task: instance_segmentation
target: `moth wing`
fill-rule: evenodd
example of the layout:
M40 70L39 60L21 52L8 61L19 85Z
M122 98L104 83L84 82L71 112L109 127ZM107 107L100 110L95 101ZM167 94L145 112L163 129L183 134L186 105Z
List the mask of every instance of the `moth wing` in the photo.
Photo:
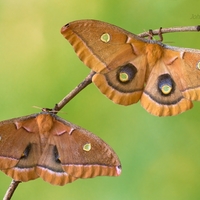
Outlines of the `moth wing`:
M200 50L198 54L198 52L192 52L192 50L188 51L183 49L182 51L181 48L179 52L178 50L178 55L176 59L169 63L169 59L166 55L165 59L165 63L169 64L167 66L174 80L182 93L184 97L192 101L199 101L200 99ZM171 50L167 50L167 54L169 57L170 53L168 52L172 52Z
M50 141L54 138L52 137L56 137L55 140L57 140L61 137L62 140L62 135L58 135L60 136L54 136L50 137L48 141L41 157L38 163L37 170L38 175L45 181L50 183L54 185L64 185L68 183L70 183L76 180L77 178L70 175L63 169L62 164L59 157L58 150L60 147L55 145L53 141ZM68 154L68 152L64 152L67 154ZM61 148L60 151L63 151Z
M59 166L59 170L63 172L64 171L70 176L76 178L74 179L81 178L91 178L97 176L118 176L120 173L120 162L115 152L102 140L98 137L91 133L60 118L56 117L57 119L55 123L55 127L58 126L62 126L65 131L60 134L56 134L56 135L52 133L49 142L49 148L53 149L54 153L50 159L53 159L55 166ZM42 165L44 166L45 160Z
M98 73L93 76L92 80L96 86L100 89L101 92L114 102L118 104L125 105L129 105L135 103L139 101L143 92L145 80L146 72L146 68L147 64L146 57L141 55L136 58L125 65L119 67L104 74Z
M16 180L25 182L29 180L36 179L38 176L35 170L36 165L41 153L40 154L40 149L39 138L37 132L37 125L35 119L35 115L29 115L31 116L22 117L10 120L0 122L0 135L1 139L0 144L0 169L9 176Z
M159 116L169 116L176 115L190 109L193 105L190 99L186 99L182 91L181 78L178 74L175 68L179 69L185 66L178 66L176 62L178 58L179 54L178 52L165 52L167 56L163 56L160 60L157 61L150 74L145 87L144 92L141 98L141 103L144 108L149 112L154 115ZM174 65L172 70L172 62L176 63L175 67Z
M141 39L135 35L116 26L103 22L95 20L79 20L77 21L71 22L63 27L62 26L61 32L64 37L70 42L78 56L84 63L87 66L96 72L105 73L118 67L126 64L135 59L139 55L145 52L144 51L143 45L140 45L145 43Z

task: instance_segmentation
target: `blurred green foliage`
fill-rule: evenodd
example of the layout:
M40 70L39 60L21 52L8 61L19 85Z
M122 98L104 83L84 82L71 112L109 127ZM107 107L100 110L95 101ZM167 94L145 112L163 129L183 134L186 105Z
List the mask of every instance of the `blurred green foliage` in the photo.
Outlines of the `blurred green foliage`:
M51 108L84 79L90 70L81 63L70 45L59 32L60 28L68 22L79 19L97 19L112 23L137 34L149 29L156 29L160 27L168 27L194 25L200 24L200 18L191 19L191 15L200 15L200 2L195 0L188 1L184 0L152 1L148 0L136 1L126 0L122 1L116 0L88 0L87 2L75 0L71 1L65 0L54 1L50 0L32 1L34 0L24 1L0 0L0 64L1 68L0 79L0 92L1 96L0 103L1 110L0 115L0 120L31 114L40 111L31 107L34 105ZM13 199L64 199L85 200L89 199L102 200L120 199L149 200L195 200L200 198L200 146L199 117L200 103L196 103L193 109L175 117L158 118L149 114L138 104L126 107L114 104L100 93L94 85L90 85L85 89L67 105L59 115L69 121L90 130L110 144L120 157L123 166L121 176L116 178L104 177L76 181L63 187L53 186L39 179L21 184L15 193ZM200 33L173 33L164 35L164 41L170 45L195 48L200 48ZM0 172L1 185L0 190L0 198L2 198L9 185L11 179Z

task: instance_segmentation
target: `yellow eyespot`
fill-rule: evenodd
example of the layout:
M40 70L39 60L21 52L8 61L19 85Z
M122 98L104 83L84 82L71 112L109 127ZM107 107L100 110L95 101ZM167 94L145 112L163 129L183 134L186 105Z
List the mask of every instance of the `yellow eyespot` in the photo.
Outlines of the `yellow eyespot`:
M90 151L91 149L91 143L87 143L83 146L83 150L86 151Z
M197 69L200 70L200 60L197 64Z
M119 80L122 82L127 82L129 79L129 77L127 73L123 72L122 72L120 73L119 74Z
M162 93L165 94L169 94L171 92L172 88L171 86L166 84L165 86L164 84L161 88Z
M105 33L101 35L101 41L106 43L110 41L110 35L107 33Z

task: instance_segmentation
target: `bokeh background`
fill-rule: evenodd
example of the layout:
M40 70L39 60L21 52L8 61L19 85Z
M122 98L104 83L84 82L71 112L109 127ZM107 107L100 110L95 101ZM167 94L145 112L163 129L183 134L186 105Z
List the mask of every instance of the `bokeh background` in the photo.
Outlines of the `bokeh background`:
M34 1L12 0L0 0L0 7L0 103L0 120L3 120L35 113L40 111L31 106L47 107L51 108L84 79L90 70L78 59L71 46L60 33L60 28L66 23L79 19L97 19L112 23L137 34L150 29L156 29L160 27L168 27L194 25L200 24L200 1L192 0L156 0L152 1L148 0L135 1L127 0L95 0L79 1L61 0L57 1L49 0ZM170 200L193 200L200 199L200 137L199 118L200 102L195 102L193 109L177 116L161 118L150 115L141 107L140 103L127 107L116 105L99 92L92 83L63 108L64 113L58 113L61 117L91 131L106 141L116 152L119 156L122 164L122 173L120 177L98 177L93 179L79 180L62 187L50 185L40 179L20 184L15 193L13 199L62 199L85 200L89 199L102 200ZM170 45L195 48L200 48L200 33L172 33L164 35L164 41ZM3 197L12 179L0 172L0 199Z

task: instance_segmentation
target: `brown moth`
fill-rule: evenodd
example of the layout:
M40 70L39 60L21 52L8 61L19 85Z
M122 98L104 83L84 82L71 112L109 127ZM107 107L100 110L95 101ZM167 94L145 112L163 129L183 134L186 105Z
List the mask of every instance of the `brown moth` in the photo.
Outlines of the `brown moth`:
M15 180L25 182L40 177L44 180L54 185L63 185L74 181L80 178L92 178L98 176L118 176L121 172L121 165L118 157L114 151L101 139L90 132L67 121L62 119L56 115L49 112L42 112L40 113L8 120L0 122L0 170Z
M169 116L176 115L190 109L193 105L192 101L200 101L200 50L191 49L168 46L157 41L147 40L116 26L104 22L93 20L81 20L69 23L62 27L61 32L66 39L70 42L78 56L89 68L96 72L92 80L102 93L117 104L126 105L134 104L140 100L142 106L150 113L157 116Z

